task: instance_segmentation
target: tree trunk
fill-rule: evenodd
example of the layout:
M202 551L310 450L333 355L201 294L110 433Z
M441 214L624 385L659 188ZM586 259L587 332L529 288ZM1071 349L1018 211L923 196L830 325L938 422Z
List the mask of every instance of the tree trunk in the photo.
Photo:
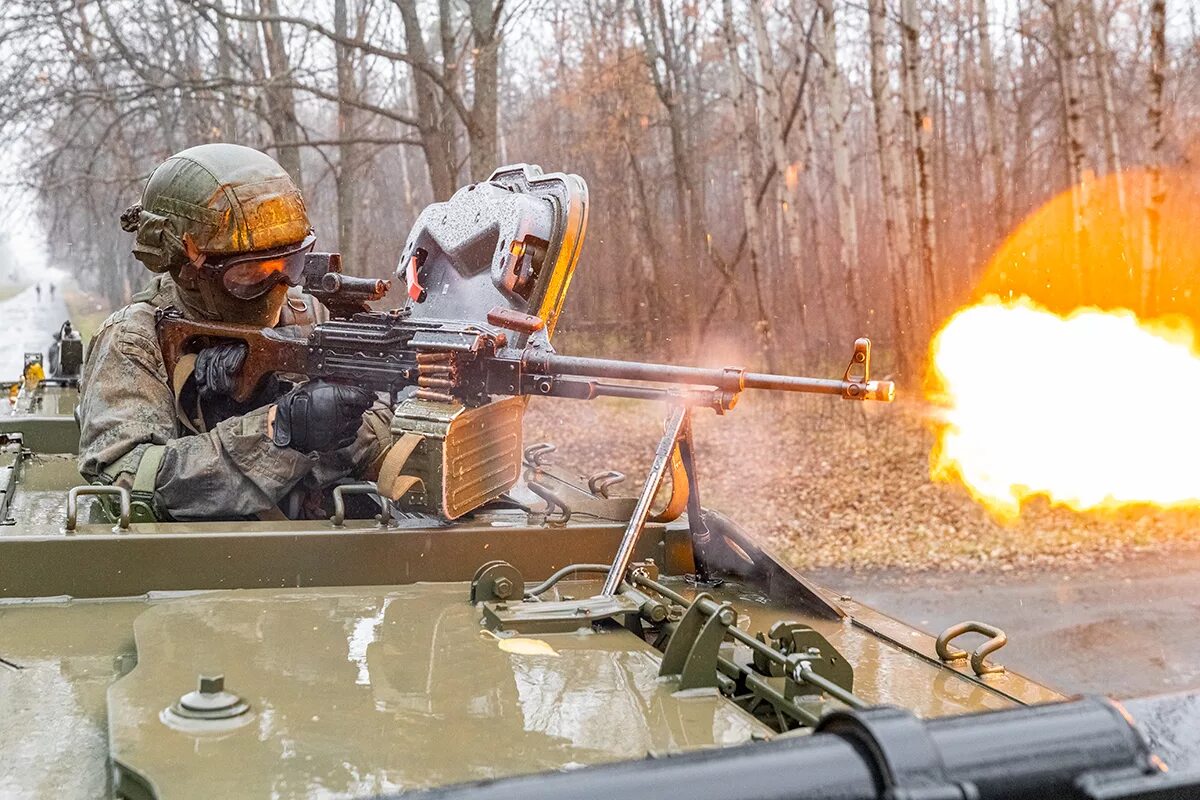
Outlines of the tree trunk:
M1090 176L1084 174L1086 150L1083 140L1082 110L1076 63L1075 34L1075 0L1047 0L1053 17L1055 49L1054 55L1059 81L1062 103L1063 125L1066 142L1066 164L1071 190L1074 257L1080 302L1084 301L1089 286L1084 274L1083 255L1086 251L1088 195Z
M278 149L278 161L293 179L296 185L303 190L299 140L299 127L296 114L294 94L289 84L292 80L290 62L284 45L282 24L278 21L264 19L261 26L269 73L265 92L270 119L268 124L276 141L282 143ZM276 17L280 14L277 0L259 0L260 14L265 17Z
M976 23L979 36L980 81L984 99L987 140L986 172L991 176L993 197L992 211L998 240L1004 236L1010 223L1008 204L1005 194L1005 175L995 70L987 6L987 0L974 0Z
M1118 213L1119 240L1123 249L1127 250L1128 211L1125 181L1118 134L1116 112L1112 82L1112 52L1108 40L1106 26L1101 25L1096 6L1097 0L1082 0L1082 10L1092 53L1092 62L1100 97L1101 126L1106 169L1115 185ZM1135 266L1132 259L1127 258L1129 287L1132 291L1135 287Z
M932 163L932 119L929 113L922 71L920 32L921 21L915 0L901 0L901 18L903 74L906 85L910 115L909 125L913 139L917 256L924 284L927 322L931 329L938 313L939 289L936 277L936 253L935 204L931 177Z
M1150 0L1150 43L1151 55L1149 75L1149 97L1148 118L1150 129L1148 192L1145 217L1144 263L1141 298L1143 315L1152 316L1161 313L1161 295L1163 288L1162 210L1166 193L1163 171L1165 140L1164 109L1166 60L1167 56L1165 28L1166 0Z
M735 127L734 131L739 181L751 276L754 284L757 319L755 324L766 368L773 373L775 369L772 325L765 303L762 285L760 244L761 240L756 204L757 182L754 172L753 132L750 128L754 105L748 80L742 68L734 22L732 0L723 0L723 29L729 61L731 80L731 95ZM789 241L799 242L798 214L792 202L792 214L797 217L794 227L788 233ZM757 4L751 4L756 34L761 22L761 13L756 13ZM801 304L800 328L803 336L804 324L803 305ZM776 149L781 152L783 148L780 129ZM777 185L786 187L784 178L781 174L777 179ZM778 111L778 95L776 91L776 111ZM803 281L799 292L803 297ZM770 53L762 54L770 59Z
M839 258L845 282L847 309L854 320L863 321L864 301L861 295L858 274L858 231L851 172L851 162L847 131L849 100L845 79L837 60L837 39L833 0L818 0L822 27L814 34L814 42L823 64L824 86L828 102L829 133L834 181L834 198L838 224Z
M215 0L216 11L213 22L216 28L218 45L217 56L217 68L219 78L226 82L232 82L232 66L234 54L230 39L228 22L224 16L222 0ZM220 103L222 115L220 139L224 141L239 141L240 137L237 123L236 108L232 90L226 90Z
M650 4L654 13L653 19L646 14L642 3L634 3L633 7L643 40L645 60L649 69L656 93L667 113L676 200L682 238L682 257L689 261L698 254L697 239L699 227L693 201L694 171L685 136L687 120L679 88L679 66L676 58L675 47L665 26L666 15L663 0L655 0ZM658 45L660 30L662 35L662 46ZM660 73L659 64L660 60L663 66Z
M339 101L337 107L338 161L335 176L337 203L338 247L351 273L362 274L358 256L356 237L358 155L356 146L349 141L356 133L354 100L357 94L354 76L353 52L350 47L335 42L336 77ZM334 31L340 37L349 37L347 0L334 0Z
M456 188L456 163L452 136L447 131L443 121L449 118L439 100L439 89L433 77L424 70L412 68L412 91L419 122L418 131L429 177L433 201L443 201L449 198ZM415 4L412 0L403 0L396 4L403 21L407 54L414 60L433 68Z
M1112 52L1105 27L1101 25L1095 5L1098 0L1083 0L1082 7L1093 56L1092 61L1101 101L1101 117L1106 168L1108 172L1120 175L1123 168L1117 126L1117 119L1112 80ZM1123 182L1118 180L1117 184L1119 205L1122 217L1126 214L1126 199Z
M498 80L500 40L498 18L503 6L503 0L496 4L491 0L471 0L469 5L474 57L473 72L474 95L469 127L471 176L472 181L486 180L497 166L498 136Z
M890 85L887 49L885 0L868 0L871 86L885 228L885 252L892 293L895 346L902 368L906 372L909 365L908 350L913 323L913 311L910 295L912 288L910 277L911 252L907 224L907 206L903 190L903 168L896 138L897 124L895 107Z
M1012 91L1012 97L1015 108L1014 139L1014 153L1011 184L1010 205L1014 219L1019 218L1028 205L1031 168L1032 112L1032 92L1014 80ZM1020 67L1022 75L1032 74L1034 67L1031 52L1031 41L1019 25ZM1025 20L1027 12L1023 0L1017 0L1016 11L1018 20Z
M781 261L796 271L801 301L798 318L802 353L810 331L804 302L806 287L802 271L805 260L801 244L801 225L798 191L800 164L792 165L787 156L785 126L780 89L780 77L775 67L775 56L771 48L760 3L752 2L749 6L751 25L753 29L763 107L762 132L768 157L777 174L774 181L776 204L781 236ZM750 172L753 157L752 144L754 138L748 123L754 116L755 105L749 93L751 89L736 52L736 41L730 8L726 34L739 104L734 112L744 119L738 130L739 164L743 156L741 149L746 138L744 155L747 172L742 180L753 182ZM756 222L757 210L746 209L748 243L761 249L761 233ZM756 298L763 325L767 315L760 295ZM751 185L751 203L756 199L757 186ZM761 257L754 265L756 278L761 264Z

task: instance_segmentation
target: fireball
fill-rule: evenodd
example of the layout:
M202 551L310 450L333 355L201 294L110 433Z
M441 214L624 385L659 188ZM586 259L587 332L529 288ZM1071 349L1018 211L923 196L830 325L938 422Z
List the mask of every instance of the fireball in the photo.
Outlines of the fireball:
M932 456L932 472L936 479L960 481L977 500L1001 518L1014 519L1027 499L1038 497L1079 511L1114 510L1125 506L1149 504L1162 507L1200 507L1200 361L1191 324L1142 321L1132 311L1084 308L1059 316L1025 297L1005 301L993 296L957 312L935 337L931 347L932 397L939 409L939 434Z

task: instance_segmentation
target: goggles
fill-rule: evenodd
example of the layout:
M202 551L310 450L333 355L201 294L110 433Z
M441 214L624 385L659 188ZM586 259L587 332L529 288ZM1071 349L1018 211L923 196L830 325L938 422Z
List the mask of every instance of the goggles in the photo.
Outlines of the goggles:
M202 268L206 272L219 274L224 288L231 296L243 300L249 300L259 297L281 283L296 287L302 283L307 253L315 246L315 234L311 231L301 242L270 250L234 255L218 260L206 260Z

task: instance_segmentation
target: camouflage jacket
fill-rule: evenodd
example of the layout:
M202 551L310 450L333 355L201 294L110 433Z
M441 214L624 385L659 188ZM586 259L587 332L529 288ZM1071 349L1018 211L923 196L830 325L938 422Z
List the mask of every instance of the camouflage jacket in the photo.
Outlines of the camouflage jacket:
M169 277L160 276L145 295L148 299L128 305L107 318L91 342L83 370L79 413L81 428L78 464L81 474L90 481L121 484L151 495L155 517L176 519L233 518L272 514L288 493L318 490L344 477L363 474L380 460L390 441L390 411L380 403L366 413L356 441L346 448L329 453L308 454L276 446L266 435L268 405L226 420L195 434L179 418L175 392L165 366L156 333L156 310L174 304L174 287ZM161 448L147 464L158 463L151 476L139 467L152 448Z

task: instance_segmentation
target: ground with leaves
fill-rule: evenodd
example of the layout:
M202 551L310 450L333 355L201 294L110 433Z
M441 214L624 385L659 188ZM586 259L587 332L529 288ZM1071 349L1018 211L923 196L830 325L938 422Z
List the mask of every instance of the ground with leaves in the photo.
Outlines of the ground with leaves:
M726 512L798 568L1006 571L1029 567L1060 567L1121 560L1135 554L1192 545L1200 536L1200 512L1159 512L1137 509L1118 515L1098 516L1039 506L1027 507L1018 523L1004 524L993 519L959 487L935 482L929 478L929 453L934 438L918 407L857 405L813 398L773 398L747 396L735 411L721 418L709 411L696 412L695 423L703 503ZM556 461L587 473L616 468L630 476L620 489L631 494L637 492L661 431L662 409L652 404L606 400L591 403L535 399L527 415L526 444L545 440L557 444Z

